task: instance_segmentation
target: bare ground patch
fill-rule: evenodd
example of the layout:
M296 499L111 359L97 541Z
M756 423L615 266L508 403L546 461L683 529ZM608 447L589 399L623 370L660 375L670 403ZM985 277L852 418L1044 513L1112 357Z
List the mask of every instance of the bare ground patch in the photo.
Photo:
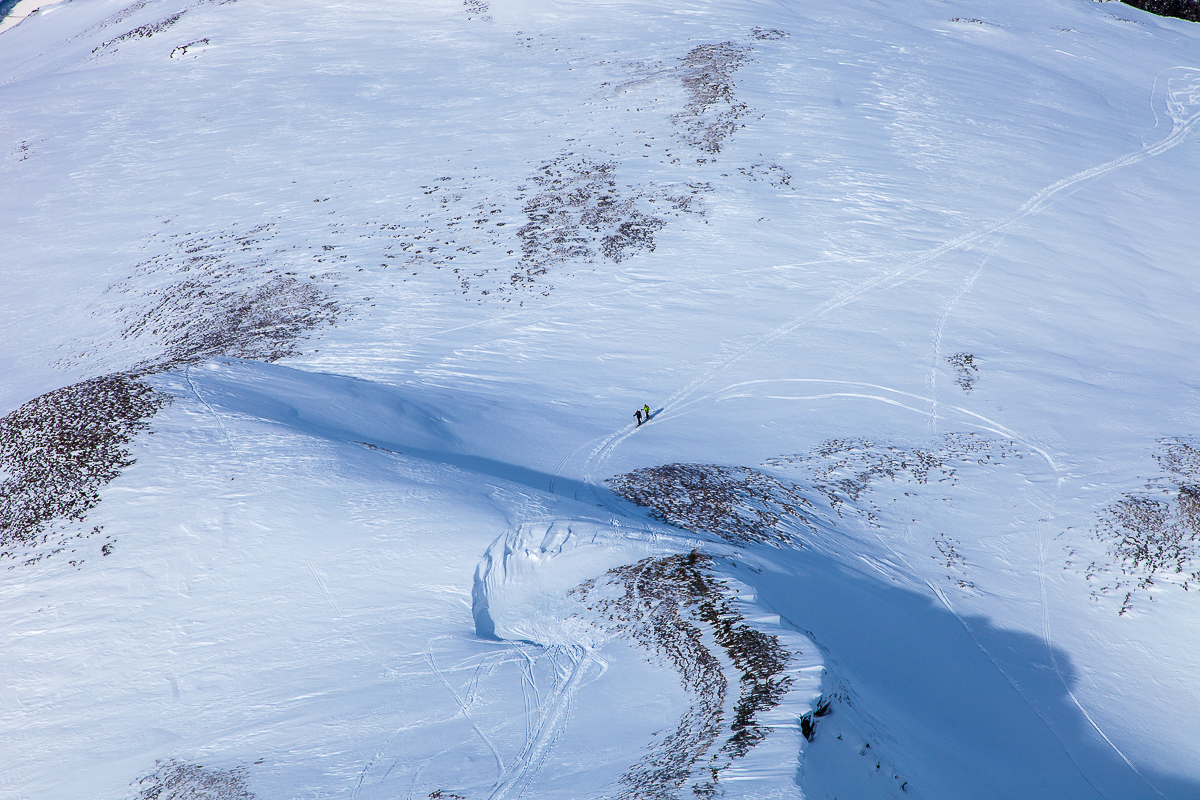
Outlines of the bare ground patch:
M115 374L95 378L50 392L28 402L0 420L0 558L23 559L27 564L64 551L70 538L100 533L99 527L83 535L55 528L55 522L81 522L100 501L100 490L134 463L130 448L134 436L148 427L148 420L171 400L131 374ZM51 548L29 556L28 551L47 545ZM111 546L106 543L100 552L107 556Z
M989 465L1007 458L1022 458L1014 442L990 439L973 433L953 433L941 436L936 447L928 448L906 448L878 443L862 437L826 440L810 453L779 456L763 462L767 466L797 470L811 486L824 497L830 509L840 516L850 513L861 515L873 526L878 527L880 508L870 495L872 489L881 482L926 485L932 483L952 486L957 483L959 466L966 464Z
M385 247L378 268L399 270L405 280L436 269L457 281L460 293L476 301L497 300L522 305L528 296L550 296L556 270L623 261L636 255L655 251L655 236L672 220L683 215L704 216L702 195L711 191L709 184L638 185L620 182L618 162L566 150L538 166L516 187L511 201L496 198L500 188L486 187L473 180L442 176L421 187L423 198L413 212L425 205L416 222L380 223L378 231L392 241Z
M868 494L878 481L955 484L958 465L966 463L990 464L1007 457L1021 457L1012 442L997 442L974 434L950 434L942 437L937 449L907 448L881 445L864 438L835 439L824 442L810 453L780 456L766 460L763 465L798 472L803 480L794 482L749 467L708 464L673 464L639 469L605 481L616 494L640 506L651 508L653 517L681 528L711 533L734 543L771 542L778 544L799 544L793 535L798 530L816 531L815 521L819 509L812 499L823 498L828 508L839 516L851 513L863 516L868 523L878 528L880 508Z
M463 8L468 20L477 19L486 22L491 22L492 18L489 13L490 9L488 0L463 0Z
M1155 458L1159 466L1166 474L1147 482L1145 492L1125 494L1101 512L1092 536L1106 547L1107 560L1091 562L1085 576L1099 584L1092 594L1095 599L1111 593L1123 596L1119 614L1124 615L1132 608L1135 596L1142 592L1151 601L1156 587L1164 583L1176 584L1186 591L1200 580L1200 488L1200 445L1192 438L1174 437L1161 440Z
M135 800L254 800L255 794L248 789L246 782L248 771L245 767L238 767L228 770L216 769L171 759L157 762L153 772L138 780L134 787L138 790Z
M708 532L735 543L771 542L781 544L793 542L789 521L814 530L809 514L816 509L799 486L747 467L678 463L640 469L605 481L616 494L638 505L650 508L652 516L664 522L685 529Z
M100 500L100 489L133 463L130 447L133 437L148 428L148 420L171 399L142 381L143 376L221 356L273 362L300 353L300 345L318 328L335 324L344 312L328 291L326 274L304 274L277 264L282 248L272 245L273 226L264 225L246 230L209 234L187 233L166 238L166 252L136 266L130 279L109 288L124 324L118 338L152 354L125 371L108 374L59 389L32 400L0 420L0 501L0 555L31 563L65 550L69 539L100 532L72 534L61 523L79 523ZM43 548L35 555L18 555L31 548ZM106 542L101 553L111 553L111 542ZM300 256L288 254L293 265Z
M1200 22L1200 0L1121 0L1123 3L1160 16L1174 17L1195 22Z
M741 119L749 113L749 106L736 96L733 74L749 59L750 48L746 45L729 41L696 46L680 59L679 73L681 82L687 92L688 100L683 111L673 117L673 121L679 128L681 137L687 144L711 156L718 154L728 138L742 126Z
M151 37L166 30L176 24L186 11L186 9L177 13L152 23L145 24L104 42L93 49L91 54L96 54L102 51L106 53L116 52L120 43L132 40Z
M716 796L722 773L764 739L770 731L759 723L758 714L777 706L790 687L791 679L782 675L792 657L776 638L751 628L732 608L725 585L712 574L710 558L694 551L690 554L651 559L615 569L572 590L598 618L598 624L632 640L670 665L696 700L671 733L657 740L648 753L621 778L620 800L665 800L676 797L688 783L696 797ZM731 721L726 725L724 712L727 684L721 662L705 643L705 630L740 673L739 695Z
M127 298L121 312L126 323L120 333L121 340L155 344L160 353L137 364L140 371L160 370L196 363L214 357L229 357L272 362L301 353L300 345L316 330L336 324L346 312L333 297L329 274L301 273L297 257L272 244L274 225L260 225L247 230L205 234L188 233L169 238L169 251L135 267L133 278L110 287L109 292Z

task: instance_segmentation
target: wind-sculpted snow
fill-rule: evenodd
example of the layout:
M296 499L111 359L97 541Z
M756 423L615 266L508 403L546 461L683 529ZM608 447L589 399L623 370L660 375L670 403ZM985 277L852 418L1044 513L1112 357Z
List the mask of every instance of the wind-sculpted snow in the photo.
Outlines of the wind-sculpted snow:
M530 800L1022 797L1026 800L1197 798L1200 722L1193 693L1200 549L1200 444L1174 435L1195 429L1195 186L1200 186L1200 28L1109 3L794 2L461 0L230 3L226 0L79 0L50 4L0 33L0 274L0 547L13 569L1 585L4 759L0 800L247 800L250 794L283 798Z
M238 767L228 770L217 769L170 759L156 763L155 771L138 780L136 800L253 800L257 796L247 788L246 779L248 771L245 767Z
M1200 579L1200 473L1200 444L1189 438L1163 439L1155 459L1167 475L1148 482L1146 488L1154 493L1128 493L1102 511L1095 532L1096 538L1106 545L1110 563L1092 562L1087 569L1087 578L1100 584L1093 597L1124 592L1119 614L1124 615L1132 608L1134 596L1143 591L1152 600L1150 592L1161 583L1178 585L1187 590Z
M694 551L690 554L648 559L611 570L603 578L588 581L573 591L597 616L597 624L637 641L642 647L668 662L696 700L672 733L661 739L621 780L624 790L617 796L623 800L664 800L677 797L680 789L691 780L695 797L716 797L723 772L767 737L770 729L760 724L760 715L777 706L793 682L783 674L792 658L776 637L751 628L731 606L726 586L712 574L712 559ZM739 696L731 723L725 725L724 710L727 685L721 662L706 644L711 637L741 674ZM729 735L719 748L712 750L723 731Z
M54 527L55 522L81 522L100 501L100 490L134 463L130 448L134 436L148 427L148 420L171 399L130 374L116 374L96 378L55 390L30 401L0 419L0 554L0 558L17 558L26 550L50 543L54 549L26 557L26 564L63 551L71 538L99 533L99 528L78 535ZM110 547L107 543L101 551L107 556Z

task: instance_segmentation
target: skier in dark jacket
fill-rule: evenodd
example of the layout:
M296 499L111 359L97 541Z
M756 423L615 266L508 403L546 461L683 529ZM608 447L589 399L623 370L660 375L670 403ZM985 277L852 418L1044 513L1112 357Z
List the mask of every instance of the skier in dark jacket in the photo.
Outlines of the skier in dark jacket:
M641 426L643 422L642 415L642 411L643 410L639 409L635 411L635 415L637 422L637 426Z

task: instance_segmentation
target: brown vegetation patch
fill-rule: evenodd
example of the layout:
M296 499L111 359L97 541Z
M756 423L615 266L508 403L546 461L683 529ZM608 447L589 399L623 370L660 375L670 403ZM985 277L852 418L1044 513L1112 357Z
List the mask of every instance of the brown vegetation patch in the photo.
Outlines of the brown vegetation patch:
M815 490L824 496L830 508L840 516L849 511L864 515L870 524L879 527L879 508L867 494L872 487L881 480L910 482L922 485L932 482L955 485L958 479L957 465L972 463L987 465L1008 457L1021 457L1014 443L991 440L973 433L954 433L942 436L938 447L932 449L899 447L879 444L865 438L830 439L824 442L808 454L787 455L768 459L764 464L769 466L799 469Z
M774 188L779 189L790 188L792 176L785 168L775 163L758 162L747 167L741 167L737 170L753 182L766 181Z
M778 705L792 681L782 674L792 657L775 637L751 628L732 607L727 587L711 573L711 558L693 550L692 554L648 559L609 571L602 579L589 581L572 591L598 616L600 625L629 638L671 665L695 700L671 734L663 738L621 778L620 800L668 800L691 780L693 793L701 798L715 795L721 773L765 738L770 731L759 723L757 715ZM703 626L741 674L739 698L728 728L723 721L727 684L719 659L704 645ZM718 749L713 750L724 729L728 736Z
M1156 15L1174 17L1195 22L1200 22L1200 0L1120 0L1124 3Z
M460 293L478 301L497 300L522 304L530 294L549 295L554 287L550 282L556 267L616 262L656 249L655 236L672 218L687 214L705 215L697 197L712 190L706 183L688 183L670 186L620 184L617 163L567 151L538 166L516 190L515 201L522 204L518 214L510 213L504 204L488 198L477 181L443 176L421 187L426 209L417 222L379 224L379 231L395 241L386 247L378 268L397 269L410 278L427 269L444 270L458 281Z
M172 238L172 251L135 267L135 277L108 290L137 297L125 310L126 324L121 333L122 340L152 340L161 347L161 353L137 365L140 371L156 370L197 363L212 357L230 357L271 362L300 354L299 344L315 329L336 324L344 311L321 283L327 276L315 274L305 276L270 263L279 250L267 249L274 234L273 225L261 225L246 231L206 235L187 234ZM141 288L162 273L168 277L149 292Z
M788 37L791 34L779 29L767 29L760 27L754 27L751 32L755 39L760 40L780 40Z
M807 486L825 499L830 509L840 516L849 511L863 515L871 525L879 527L878 506L866 495L874 483L885 479L891 482L902 480L923 484L934 481L953 485L957 479L957 463L987 464L1008 456L1020 457L1012 443L996 442L970 433L945 435L938 449L902 448L877 444L864 438L827 440L810 454L785 455L766 460L765 466L799 470L804 478L803 486L748 467L705 464L673 464L644 468L608 479L607 483L617 495L651 510L652 517L679 527L714 534L734 543L773 542L778 544L797 543L792 535L797 526L814 532L816 507L807 495Z
M155 771L137 781L138 793L135 800L254 800L255 796L246 786L247 768L238 766L227 771L173 760L156 762Z
M477 18L482 21L489 22L493 20L489 13L490 8L488 0L463 0L463 8L468 20Z
M140 26L103 43L92 50L93 55L101 50L114 51L118 48L114 46L126 40L152 37L155 33L160 33L173 26L186 13L186 9L175 14L152 23Z
M549 267L569 261L593 262L599 256L617 263L641 251L652 252L655 248L654 235L668 223L662 217L653 215L647 206L658 201L650 193L619 185L616 179L617 165L613 162L597 162L588 157L567 152L542 165L528 180L537 190L522 208L528 221L516 231L522 250L521 271L514 273L511 279L514 285L531 282L544 275ZM671 209L682 210L688 206L683 198L663 198Z
M1167 475L1148 482L1146 488L1150 493L1128 493L1102 511L1092 535L1106 546L1111 563L1092 562L1086 572L1087 579L1102 578L1092 596L1124 591L1120 615L1131 610L1134 595L1139 591L1150 592L1162 579L1177 583L1185 590L1200 579L1196 561L1200 553L1200 448L1193 439L1178 437L1160 440L1156 460Z
M684 111L674 116L674 122L680 128L682 137L687 144L707 154L716 155L721 151L726 139L742 126L740 119L749 113L749 107L736 97L733 75L749 58L749 47L730 41L696 46L680 59L680 80L688 95Z
M955 383L966 392L973 390L979 369L974 356L968 353L956 353L946 358L947 363L954 368L958 376Z
M738 544L757 542L791 543L793 539L787 527L791 521L814 530L807 512L814 508L799 486L747 467L676 463L657 467L643 468L605 481L616 494L638 505L650 508L652 517L684 529L708 532Z
M171 399L130 374L116 374L90 379L34 398L0 420L0 539L0 557L16 558L19 550L46 544L53 536L51 526L57 520L79 522L100 502L100 489L134 463L129 446L134 434L148 427L147 421ZM61 540L56 550L28 559L32 562L65 549Z

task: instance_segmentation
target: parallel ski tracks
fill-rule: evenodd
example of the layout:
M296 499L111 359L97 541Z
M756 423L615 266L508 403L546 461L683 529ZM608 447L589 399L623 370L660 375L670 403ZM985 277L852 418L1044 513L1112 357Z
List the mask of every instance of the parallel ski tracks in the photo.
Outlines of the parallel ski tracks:
M507 769L503 771L488 800L518 800L542 768L547 755L565 728L569 720L575 696L592 661L586 648L577 645L549 647L548 652L554 663L556 678L553 688L539 703L538 712L527 734L526 741Z

